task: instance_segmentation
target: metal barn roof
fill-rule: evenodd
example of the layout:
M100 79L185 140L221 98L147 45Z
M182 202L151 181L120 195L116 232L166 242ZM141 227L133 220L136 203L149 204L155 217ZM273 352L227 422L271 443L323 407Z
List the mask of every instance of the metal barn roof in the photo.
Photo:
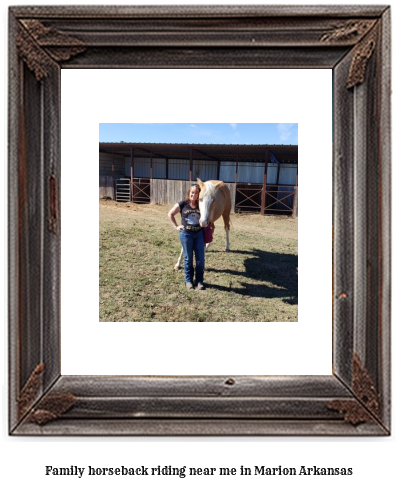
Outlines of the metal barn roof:
M103 142L99 144L99 151L129 157L131 154L131 149L134 149L134 157L148 157L152 156L158 158L190 159L190 153L192 150L192 158L199 160L229 161L254 162L264 162L267 150L272 152L278 161L282 163L290 162L295 164L298 160L298 145L271 145L267 144L255 145L221 144L205 144L161 143L143 143L137 142L107 143Z

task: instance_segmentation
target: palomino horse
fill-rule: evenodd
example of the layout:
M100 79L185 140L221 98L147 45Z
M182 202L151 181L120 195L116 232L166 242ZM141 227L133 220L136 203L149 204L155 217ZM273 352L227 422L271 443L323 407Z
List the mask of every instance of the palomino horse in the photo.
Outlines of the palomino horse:
M222 216L223 218L226 237L226 243L225 250L229 252L229 239L230 221L231 201L229 187L222 181L214 180L203 182L197 177L197 181L200 187L199 204L200 212L201 216L200 221L200 226L206 228L209 223L213 225L212 229L214 229L214 222ZM173 269L178 270L181 266L183 255L183 248L181 251L178 261ZM209 249L210 243L206 244L206 249Z

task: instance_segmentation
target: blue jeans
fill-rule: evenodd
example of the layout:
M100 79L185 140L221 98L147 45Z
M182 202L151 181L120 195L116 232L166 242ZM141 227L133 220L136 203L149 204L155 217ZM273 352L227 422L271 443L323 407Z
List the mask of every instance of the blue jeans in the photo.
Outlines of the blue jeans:
M197 232L182 230L179 234L180 241L183 248L184 256L184 270L186 283L193 283L194 270L193 263L193 258L195 253L195 275L197 283L203 283L205 260L205 246L203 233L202 229Z

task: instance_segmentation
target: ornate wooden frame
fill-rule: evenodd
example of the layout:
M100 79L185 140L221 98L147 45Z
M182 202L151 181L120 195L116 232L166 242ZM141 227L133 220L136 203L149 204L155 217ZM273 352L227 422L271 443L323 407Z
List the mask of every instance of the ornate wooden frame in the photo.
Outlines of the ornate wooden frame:
M10 345L9 432L15 435L386 435L390 433L390 10L388 6L255 6L59 7L10 7L9 14L9 335ZM272 376L150 377L111 377L61 376L60 371L60 94L60 69L109 68L302 68L329 68L334 76L334 115L333 366L331 376L278 377Z

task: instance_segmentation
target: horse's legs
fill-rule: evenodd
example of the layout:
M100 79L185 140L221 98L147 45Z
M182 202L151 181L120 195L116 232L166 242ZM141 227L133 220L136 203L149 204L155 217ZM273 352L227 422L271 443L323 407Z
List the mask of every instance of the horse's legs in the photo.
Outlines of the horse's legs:
M223 212L222 216L223 218L225 228L226 238L226 244L225 251L230 251L229 235L230 223L230 210Z
M183 248L181 248L180 256L179 257L177 262L174 267L174 270L178 271L181 267L182 262L183 258Z
M230 251L229 234L229 229L227 228L225 228L226 238L226 244L225 251L228 252Z

